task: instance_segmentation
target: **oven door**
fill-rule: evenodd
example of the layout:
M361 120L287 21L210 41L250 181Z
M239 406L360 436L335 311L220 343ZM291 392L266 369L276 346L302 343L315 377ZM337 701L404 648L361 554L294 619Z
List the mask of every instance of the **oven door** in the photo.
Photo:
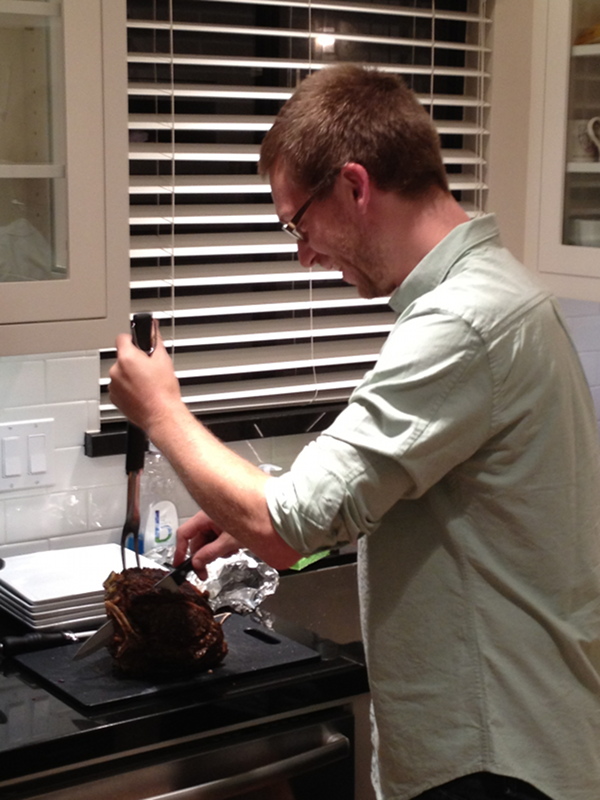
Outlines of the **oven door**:
M168 746L126 758L71 770L65 774L44 777L42 790L35 780L28 786L9 794L9 798L49 800L105 800L112 797L126 800L289 800L354 800L354 719L350 708L337 708L198 739L174 746Z

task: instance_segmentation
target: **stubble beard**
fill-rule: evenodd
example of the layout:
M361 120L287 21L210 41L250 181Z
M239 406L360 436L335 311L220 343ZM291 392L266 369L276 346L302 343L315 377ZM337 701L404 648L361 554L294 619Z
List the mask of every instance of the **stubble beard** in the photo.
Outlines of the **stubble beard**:
M360 296L366 299L385 296L392 292L385 274L383 256L377 244L366 238L362 232L353 228L336 238L335 249L336 254L334 267L342 271L345 280L355 286Z

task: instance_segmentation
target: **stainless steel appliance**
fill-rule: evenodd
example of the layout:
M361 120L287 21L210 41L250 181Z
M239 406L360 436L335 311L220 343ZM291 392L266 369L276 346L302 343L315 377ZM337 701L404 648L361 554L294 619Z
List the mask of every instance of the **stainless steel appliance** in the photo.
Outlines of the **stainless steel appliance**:
M339 706L259 725L187 740L160 748L140 752L124 758L83 765L58 775L46 774L19 790L18 797L42 800L105 800L110 797L129 800L268 800L354 800L353 719L351 707Z

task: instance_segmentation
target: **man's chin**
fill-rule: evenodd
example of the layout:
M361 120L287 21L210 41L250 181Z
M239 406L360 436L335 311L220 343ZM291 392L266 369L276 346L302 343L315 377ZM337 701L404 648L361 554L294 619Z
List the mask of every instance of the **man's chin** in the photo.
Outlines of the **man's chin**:
M370 287L365 287L363 284L346 281L347 283L355 288L360 298L367 299L372 299L379 295Z

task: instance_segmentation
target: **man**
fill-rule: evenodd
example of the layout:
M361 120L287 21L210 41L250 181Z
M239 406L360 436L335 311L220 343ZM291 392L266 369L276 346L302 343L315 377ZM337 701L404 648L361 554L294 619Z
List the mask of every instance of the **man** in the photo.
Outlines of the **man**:
M378 798L436 800L595 800L600 788L600 480L596 422L588 388L554 300L501 245L493 215L470 221L448 190L435 128L412 94L395 77L351 66L336 66L310 76L284 106L262 145L260 169L270 177L275 205L286 230L297 238L301 264L335 268L366 297L389 295L399 318L378 359L333 425L299 455L288 474L271 479L229 451L194 420L183 405L170 361L161 344L151 359L136 351L127 335L118 338L119 359L112 371L111 398L169 458L203 510L179 530L176 562L191 548L200 577L209 561L243 545L279 569L320 548L357 541L361 618L373 702L374 780Z

